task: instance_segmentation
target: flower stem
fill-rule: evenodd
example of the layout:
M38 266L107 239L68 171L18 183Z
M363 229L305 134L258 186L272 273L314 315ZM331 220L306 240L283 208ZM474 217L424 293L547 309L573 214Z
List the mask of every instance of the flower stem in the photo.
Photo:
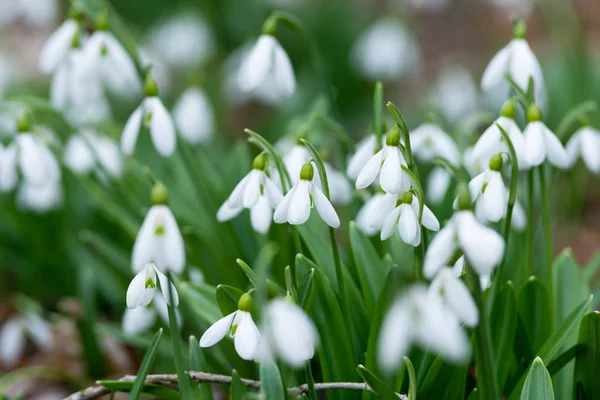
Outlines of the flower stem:
M528 261L527 265L528 271L527 277L532 276L533 274L533 246L534 228L533 224L534 216L534 172L533 168L528 171L528 191L527 195L528 201L527 226L527 252Z
M375 86L373 106L373 130L376 137L376 141L375 150L379 151L381 147L384 128L383 123L382 109L383 107L383 86L381 82L377 82Z
M544 229L546 256L546 274L547 288L550 294L550 302L553 297L553 281L552 260L553 256L552 245L551 224L550 217L549 200L547 194L547 186L544 166L540 164L539 170L542 204L542 216Z
M306 363L305 370L308 388L309 390L309 398L312 400L318 400L317 394L316 394L314 378L311 365L310 360Z
M479 278L465 260L465 266L467 282L480 313L479 320L479 325L474 329L475 339L475 356L477 368L476 378L477 382L477 387L480 392L480 398L488 400L498 400L498 390L496 378L496 366L494 358L490 328L489 323L489 315L485 306L480 284Z

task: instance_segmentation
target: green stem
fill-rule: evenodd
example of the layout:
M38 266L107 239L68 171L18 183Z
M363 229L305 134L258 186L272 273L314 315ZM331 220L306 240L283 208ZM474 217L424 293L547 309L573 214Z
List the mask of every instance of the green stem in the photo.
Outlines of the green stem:
M547 194L547 186L544 166L540 164L539 171L541 189L542 211L542 216L544 228L546 259L546 276L548 288L550 295L550 302L553 298L553 285L552 258L553 258L550 214L549 201Z
M374 98L373 105L373 128L376 138L376 144L375 148L376 152L380 150L382 141L382 137L384 132L382 111L383 105L383 86L381 82L377 82L375 86Z
M527 195L528 201L527 226L527 252L528 261L527 265L528 271L527 277L532 276L533 274L533 248L534 228L533 224L534 216L534 170L535 169L531 168L528 173L528 191Z
M480 392L480 398L488 400L498 400L498 390L496 378L496 366L494 358L490 328L489 323L489 317L482 293L479 278L465 260L465 266L467 282L476 304L479 310L479 325L474 329L475 339L475 356L477 368L476 379L477 383L477 387Z
M312 400L318 400L317 394L316 394L314 378L311 365L310 360L306 363L305 369L306 377L309 390L309 398Z

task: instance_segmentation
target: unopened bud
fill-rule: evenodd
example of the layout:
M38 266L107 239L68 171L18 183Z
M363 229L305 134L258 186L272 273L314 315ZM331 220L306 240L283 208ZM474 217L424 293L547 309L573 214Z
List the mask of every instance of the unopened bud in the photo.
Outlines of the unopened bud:
M396 147L399 145L400 141L401 134L400 129L398 125L394 125L388 132L386 136L386 145L389 146Z
M264 152L262 152L254 158L253 163L253 169L257 170L264 171L266 166L266 157Z
M542 121L542 114L540 109L534 104L533 104L528 108L527 113L527 118L528 122Z
M501 115L508 118L513 119L514 119L515 114L516 112L516 108L515 103L512 99L507 101L506 101L502 107L501 111Z
M404 193L401 199L402 203L407 204L412 204L413 198L413 194L409 191L408 191Z
M311 163L312 162L309 162L304 164L301 170L300 174L300 178L301 180L312 181L314 176L314 169Z
M25 111L18 117L16 123L18 133L19 132L27 132L31 131L32 122L31 119L29 112Z
M268 35L275 36L277 28L277 22L276 18L268 18L264 23L262 27L262 33Z
M242 311L249 312L252 310L253 302L252 296L248 293L244 293L240 298L238 302L238 310Z
M503 159L501 155L499 154L495 154L490 158L489 163L489 169L492 171L501 171L501 170L503 166Z
M157 182L153 187L151 193L151 201L152 205L166 205L168 201L168 191L165 185L161 182Z
M158 95L158 88L157 84L149 70L146 75L146 78L144 86L145 94L148 97L153 97Z

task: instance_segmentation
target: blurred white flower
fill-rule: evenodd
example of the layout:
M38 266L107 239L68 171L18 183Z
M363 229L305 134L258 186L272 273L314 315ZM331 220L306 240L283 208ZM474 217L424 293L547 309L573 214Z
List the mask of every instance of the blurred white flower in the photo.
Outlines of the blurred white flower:
M144 99L141 104L132 114L127 121L123 130L121 141L121 149L125 155L131 155L135 147L139 133L143 126L148 127L154 148L164 157L170 156L176 148L176 134L173 119L158 96L149 96Z
M448 263L457 249L463 252L473 269L480 275L490 275L495 267L501 260L504 253L505 245L502 237L494 230L481 224L469 210L462 210L455 213L447 224L433 239L430 244L424 260L424 275L433 276L437 271Z
M377 21L365 31L361 35L353 46L351 54L351 62L360 74L373 81L388 81L396 79L404 75L410 75L418 73L420 61L420 56L417 42L405 28L400 20L386 17Z
M73 46L75 41L80 33L79 28L79 23L73 19L67 19L49 37L43 47L40 55L39 66L43 74L50 74L55 72L59 65L65 61L69 52Z
M476 305L466 285L460 280L459 276L453 268L447 267L442 267L437 273L430 286L428 291L434 296L438 296L449 311L462 323L470 327L474 327L478 325L479 319L479 313Z
M451 182L452 177L450 173L445 169L436 165L430 172L427 179L427 188L426 195L428 200L433 204L439 204L443 201L445 197Z
M144 307L142 306L134 308L126 308L123 315L122 324L122 329L125 334L131 336L138 335L147 331L153 327L156 322L158 315L166 326L169 322L167 305L161 293L160 295L155 295L154 299L150 305ZM179 309L175 309L175 315L178 326L181 327L182 323L182 317Z
M318 186L313 183L314 169L311 163L306 163L303 167L300 173L300 181L294 185L291 189L285 196L276 209L274 215L274 221L277 223L289 223L293 225L299 225L305 223L308 219L313 205L315 206L320 217L331 227L336 228L340 227L340 221L338 216L330 202Z
M463 67L452 65L444 68L441 73L431 94L433 104L437 105L444 115L450 122L455 123L478 108L478 94L476 85L469 71Z
M460 152L455 142L442 128L435 124L431 123L425 123L411 131L410 136L411 144L411 148L416 158L424 162L430 163L437 157L444 158L457 167L460 162Z
M173 78L169 69L164 60L150 50L143 48L138 48L138 58L143 70L151 71L152 75L155 80L160 93L166 93L171 94L171 90L173 89Z
M127 290L126 299L127 307L131 309L139 307L144 307L150 304L155 297L158 286L157 279L160 283L160 287L163 297L168 304L177 307L179 303L179 298L175 286L168 280L167 276L158 270L154 264L148 262L144 268L137 273L131 282ZM172 305L170 300L171 296L173 300Z
M266 86L269 90L277 93L278 97L287 98L291 97L295 91L296 84L293 67L287 54L274 36L266 34L262 34L258 39L256 43L241 65L237 76L239 88L245 92L254 92Z
M153 263L158 270L167 272L169 270L177 274L181 273L185 266L186 261L184 244L182 236L176 221L171 211L167 205L154 205L149 210L139 231L134 244L132 255L132 265L135 272L142 271L148 263Z
M192 86L185 90L176 103L173 110L173 117L178 130L182 137L189 143L194 145L208 142L213 136L215 129L215 123L214 110L208 97L201 88Z
M372 215L379 212L383 200L388 194L378 192L368 199L367 199L357 214L356 219L356 224L365 235L369 236L373 236L382 229L383 218L378 225L372 218Z
M455 277L459 278L464 272L464 261L465 255L460 256L452 268L452 272ZM491 279L490 275L480 275L479 278L481 290L484 291L488 289L491 285Z
M300 173L302 168L311 158L310 153L303 144L293 143L291 140L283 139L277 142L277 147L283 154L282 159L285 167L289 174L293 184L299 183L300 178ZM317 176L319 183L321 178Z
M51 180L41 185L35 185L26 181L21 184L17 193L17 204L20 209L24 211L30 211L38 213L43 213L57 208L62 205L63 195L63 189L60 180Z
M57 0L2 0L0 3L0 28L16 21L21 21L28 25L38 28L44 27L52 23L56 18L60 10L60 6Z
M547 127L543 121L539 120L533 120L528 123L523 133L524 139L524 154L527 164L531 167L535 167L541 165L546 159L554 166L561 169L566 169L569 165L569 155L556 135Z
M592 127L584 126L577 130L570 139L566 146L566 150L569 157L569 166L572 167L580 156L589 170L596 174L600 173L600 132Z
M300 368L314 356L315 349L318 345L319 340L317 331L313 323L302 308L283 298L279 298L271 301L266 307L263 335L263 339L268 347L268 353L279 358L288 365L294 368Z
M389 373L394 371L400 364L403 356L407 355L412 344L416 343L429 350L439 354L449 362L458 363L466 361L470 355L470 346L468 337L453 314L447 312L439 296L432 296L425 286L418 284L406 289L403 293L392 305L383 320L378 340L377 350L378 360L382 370Z
M181 69L185 70L206 63L213 54L215 49L214 36L208 24L203 17L189 13L185 13L169 17L168 19L153 27L148 36L149 48L170 66L177 69Z
M0 328L0 364L10 369L14 368L19 361L23 356L28 337L42 350L48 349L52 343L52 334L50 325L38 315L33 314L22 315L14 316L5 321Z
M488 163L490 158L495 154L502 152L509 152L508 146L502 135L500 130L496 124L499 124L507 133L512 143L516 153L519 170L527 170L529 167L524 152L524 140L522 132L514 120L506 116L500 116L482 134L473 148L471 156L473 162L478 162L484 165Z
M346 171L346 175L352 180L356 180L364 167L371 158L376 152L376 135L372 134L357 142L355 153L351 156L349 158ZM385 141L380 146L382 147L385 145Z
M87 174L94 172L104 178L120 178L123 168L123 160L117 144L113 140L90 129L84 129L80 133L70 137L65 148L64 160L67 166L76 173Z
M468 185L471 201L476 204L476 214L479 220L483 222L497 222L506 216L508 197L509 194L504 183L501 171L502 165L502 156L498 154L491 159L489 168L472 179ZM458 197L455 202L455 207L458 208ZM500 160L498 165L498 159Z

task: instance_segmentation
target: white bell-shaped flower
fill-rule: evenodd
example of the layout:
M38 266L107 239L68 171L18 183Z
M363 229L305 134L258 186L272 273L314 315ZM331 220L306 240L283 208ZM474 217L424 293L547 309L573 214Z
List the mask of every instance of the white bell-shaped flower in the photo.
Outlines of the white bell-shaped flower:
M355 153L349 158L346 171L346 175L353 180L357 179L361 171L367 163L376 152L376 136L373 134L364 138L357 144ZM383 142L382 146L386 144Z
M143 101L141 105L134 111L127 121L123 130L121 141L121 149L125 155L132 155L140 131L143 126L148 127L152 142L158 153L165 157L170 156L176 148L176 134L173 119L157 95L158 92L156 84L150 73L148 74L145 87L147 97Z
M414 129L410 134L411 146L412 151L416 158L424 162L430 163L437 157L444 158L454 165L460 164L460 152L456 144L452 138L437 125L432 123L425 123Z
M435 166L437 167L432 168L427 178L427 190L426 194L428 201L434 204L439 204L443 201L445 197L451 182L452 178L451 174L443 167Z
M240 297L238 304L238 310L220 319L208 328L202 336L199 342L200 347L204 348L212 346L220 341L229 333L234 340L234 344L236 351L241 358L245 360L254 360L257 354L261 340L261 335L254 321L250 312L252 308L252 299L250 295L246 293Z
M48 349L52 344L52 333L50 325L46 321L36 314L28 314L26 315L20 315L9 318L0 328L0 364L10 369L14 368L24 354L27 340L29 338L42 350Z
M118 146L113 140L94 131L89 129L85 129L78 134L71 136L68 141L65 150L64 159L66 164L70 169L79 174L87 174L94 172L103 178L107 174L112 178L117 178L121 176L123 168L123 163L121 154Z
M142 270L138 272L131 282L127 290L126 301L128 308L144 307L150 304L154 298L158 287L158 282L160 282L160 287L163 297L170 306L177 307L179 303L179 298L175 286L168 280L167 276L158 270L154 264L148 263ZM172 295L172 305L170 300Z
M310 162L304 165L300 173L300 181L294 185L291 189L285 196L276 209L273 218L276 223L289 223L293 225L299 225L305 223L308 219L310 215L311 209L314 205L321 218L331 227L336 228L340 227L340 220L335 210L328 199L317 185L312 182L315 176L314 169Z
M74 42L79 34L79 23L73 19L68 19L55 30L47 40L42 49L39 62L41 73L49 74L55 72L58 67L66 58Z
M154 296L154 300L149 305L132 308L126 308L123 315L122 322L122 329L125 334L132 336L139 335L147 331L153 327L158 317L159 317L165 325L169 325L168 306L161 293ZM182 325L182 317L179 309L175 309L175 318L178 325L180 328Z
M476 305L465 283L459 278L460 274L456 274L455 269L448 267L442 267L435 276L429 288L430 295L438 296L449 311L462 323L470 327L474 327L478 325L479 319L479 313Z
M563 169L569 167L569 157L564 147L558 138L543 122L541 116L541 110L535 105L531 105L527 112L528 124L524 131L524 154L527 162L532 168L541 165L546 159L555 167Z
M375 226L381 225L381 240L386 240L397 230L402 240L406 243L416 247L421 243L421 225L430 230L437 231L440 227L439 221L428 207L424 204L423 209L422 221L420 225L418 218L419 216L419 200L409 190L401 196L386 194L380 204L378 210L374 210L370 218ZM380 222L383 217L383 223Z
M319 341L317 331L313 323L306 313L298 306L286 299L278 298L270 302L267 306L265 314L264 333L263 338L269 347L269 353L281 359L288 365L294 368L300 368L313 357Z
M176 221L171 211L164 200L152 206L147 214L135 240L132 255L132 264L134 271L138 272L145 268L148 263L152 263L161 271L172 271L177 274L181 273L185 266L186 261L184 244L182 236ZM153 196L157 187L153 188Z
M386 145L379 151L369 159L362 169L356 181L356 188L360 190L365 188L372 184L379 175L380 185L386 193L395 194L409 189L411 184L411 180L407 174L402 170L402 166L407 166L404 158L398 146L400 142L400 130L396 127L386 135Z
M572 167L580 156L589 170L596 174L600 173L600 132L592 127L584 126L577 130L570 139L566 146L566 150L569 157L569 166Z
M286 52L273 35L267 34L262 34L258 39L255 45L241 65L238 74L238 85L241 90L245 92L254 92L260 89L266 85L272 90L276 92L285 98L291 97L295 91L296 83L293 68L290 60Z
M184 91L176 103L173 109L173 118L180 134L189 143L195 145L208 142L213 136L215 129L215 120L213 108L208 97L202 89L198 87L190 87Z
M265 172L266 166L266 160L265 156L262 152L254 159L253 168L236 186L229 197L217 212L217 220L223 222L231 219L238 215L244 208L251 209L251 222L254 229L258 232L263 233L267 233L270 227L273 216L273 211L281 203L283 196L279 189L267 175Z
M425 348L438 354L449 362L456 363L464 362L470 355L470 346L468 337L453 314L447 312L439 296L431 296L426 287L421 285L415 285L406 289L404 293L393 303L383 320L378 340L377 353L380 366L386 372L393 372L400 364L403 356L408 355L411 345L416 343Z
M382 224L384 220L382 217L378 224L373 221L372 216L378 214L383 200L388 196L387 194L378 192L376 193L365 202L357 214L356 219L356 224L365 235L370 236L374 236L377 232L381 231Z
M388 81L396 79L404 75L413 75L419 72L420 54L417 42L398 19L386 17L377 21L365 31L361 35L353 46L351 54L351 61L356 70L365 77L373 81Z
M488 169L475 177L470 181L468 185L471 201L476 204L476 216L481 215L485 219L477 218L483 222L489 221L492 222L497 222L506 216L508 198L509 194L504 183L501 171L503 163L502 157L499 153L490 158ZM455 208L458 208L458 199L455 200Z
M503 238L494 230L480 223L469 209L471 202L467 187L461 187L459 191L459 211L455 213L447 224L433 239L430 244L424 260L424 275L433 276L442 267L447 265L456 250L460 249L465 255L472 268L480 275L491 275L492 271L500 262L504 254L505 246Z
M478 101L478 89L470 73L466 68L456 65L445 66L442 71L433 89L431 96L433 104L437 106L444 115L450 122L455 123L477 109Z
M17 196L16 201L19 208L24 211L29 211L37 213L42 213L59 208L62 204L63 200L63 189L60 180L50 180L41 185L35 185L25 181L21 184L17 192Z

